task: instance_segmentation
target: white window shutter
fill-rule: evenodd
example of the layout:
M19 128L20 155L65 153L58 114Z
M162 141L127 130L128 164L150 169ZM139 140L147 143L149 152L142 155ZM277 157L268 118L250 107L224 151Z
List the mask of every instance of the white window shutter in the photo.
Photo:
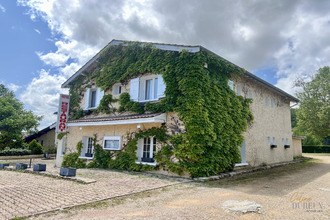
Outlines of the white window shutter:
M141 102L141 100L145 100L146 99L145 95L146 91L146 80L140 80L139 85L139 94L138 98Z
M131 79L130 84L130 96L131 100L136 101L138 101L139 95L139 78L133 78L135 79Z
M229 79L228 84L231 90L234 90L234 82L230 80Z
M165 93L166 85L164 82L162 75L158 75L158 86L157 97L160 98L165 97Z
M86 151L87 153L88 142L88 138L90 137L83 136L82 139L83 148L82 149L80 157L81 156L85 156Z
M90 109L89 108L90 103L89 105L90 99L90 88L88 88L85 94L85 106L84 110Z
M97 88L97 94L96 107L98 107L100 103L100 102L104 95L104 91L101 91L101 88Z

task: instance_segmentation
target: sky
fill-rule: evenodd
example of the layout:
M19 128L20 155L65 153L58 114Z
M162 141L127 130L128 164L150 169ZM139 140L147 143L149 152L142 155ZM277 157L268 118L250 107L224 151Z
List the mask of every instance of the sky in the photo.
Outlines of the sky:
M289 93L295 95L297 89L292 85L297 78L307 78L321 67L330 65L330 0L239 0L235 1L221 0L69 0L0 0L0 82L15 92L17 98L24 103L25 107L44 117L39 128L41 129L56 121L56 117L53 113L57 111L59 93L68 93L67 89L60 89L63 83L102 48L113 39L194 45L201 45Z

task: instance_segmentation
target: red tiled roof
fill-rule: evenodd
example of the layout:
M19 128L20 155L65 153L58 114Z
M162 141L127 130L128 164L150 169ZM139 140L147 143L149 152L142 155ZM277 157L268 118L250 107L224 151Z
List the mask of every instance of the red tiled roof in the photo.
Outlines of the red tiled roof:
M68 123L86 122L93 122L110 121L125 120L134 119L147 118L151 118L163 114L161 113L152 113L148 114L137 114L133 115L117 116L106 117L90 118L74 120L69 121Z

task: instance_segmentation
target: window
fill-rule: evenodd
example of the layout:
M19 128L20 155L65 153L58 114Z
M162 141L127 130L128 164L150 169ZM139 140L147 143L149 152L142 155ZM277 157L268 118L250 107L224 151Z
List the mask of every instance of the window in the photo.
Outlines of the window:
M273 139L273 145L276 145L276 141L274 136Z
M43 145L43 140L39 140L37 141L42 147Z
M104 94L104 91L101 91L100 88L88 88L85 95L86 96L85 101L85 106L84 110L93 109L97 108Z
M120 150L121 148L121 136L106 136L104 137L103 148L105 150Z
M286 145L289 145L288 140L288 138L286 138Z
M240 85L237 85L236 89L237 91L237 95L240 96L241 94L241 89Z
M266 106L269 106L269 98L267 96L266 101Z
M228 85L232 91L233 89L234 91L234 82L230 80L228 81Z
M284 138L282 138L282 146L284 146L285 145Z
M92 154L93 152L93 138L89 137L88 139L87 152L85 153Z
M130 92L131 100L140 102L153 101L157 100L160 98L165 97L164 93L165 91L165 85L163 81L163 79L161 75L147 75L149 76L144 76L140 78L137 78L131 79L130 84Z
M88 137L84 136L82 139L83 147L81 153L80 158L88 158L88 159L93 157L93 137Z
M90 101L90 108L95 108L96 106L96 90L92 90L91 92Z
M272 97L271 102L271 108L274 108L274 99Z
M122 88L121 84L117 84L113 85L113 95L116 95L121 94L122 90Z
M270 137L267 137L268 146L269 145L271 145L271 141Z
M153 158L156 151L156 144L157 142L155 137L149 137L147 138L143 138L141 141L142 146L140 148L141 153L139 154L141 157L142 158L137 158L142 162L153 163L155 162Z

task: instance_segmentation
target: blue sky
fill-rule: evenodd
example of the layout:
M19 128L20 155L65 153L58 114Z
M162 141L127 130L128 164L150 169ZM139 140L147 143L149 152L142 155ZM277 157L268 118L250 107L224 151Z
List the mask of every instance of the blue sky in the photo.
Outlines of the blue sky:
M325 0L311 1L306 0L250 1L239 1L231 2L224 0L215 1L183 0L179 1L171 0L101 0L97 1L87 0L0 0L0 57L1 61L0 82L14 91L27 108L44 117L40 129L56 121L56 116L51 113L57 111L58 94L68 92L60 88L61 84L111 40L115 39L196 45L201 45L242 67L293 95L297 89L293 87L293 82L300 77L306 78L320 68L330 64L330 1Z

